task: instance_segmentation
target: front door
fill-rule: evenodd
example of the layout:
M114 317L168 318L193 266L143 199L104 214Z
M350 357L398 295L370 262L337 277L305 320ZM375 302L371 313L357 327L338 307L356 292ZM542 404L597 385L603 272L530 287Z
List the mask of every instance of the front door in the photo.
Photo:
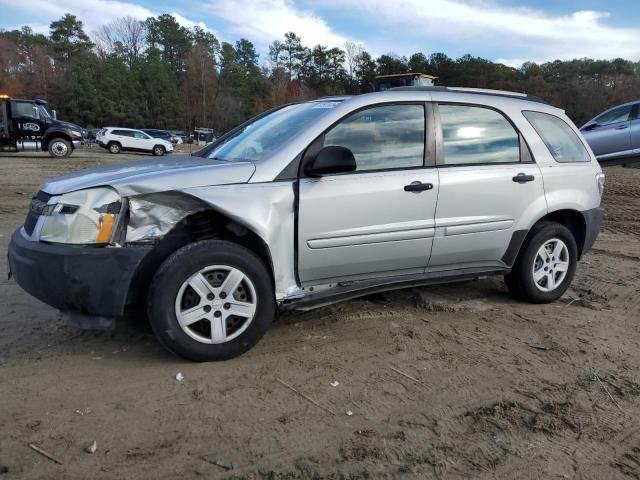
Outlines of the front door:
M34 102L15 101L11 101L11 107L12 127L17 139L22 140L36 140L41 139L46 127L45 119L41 117L37 106Z
M301 282L308 285L355 279L423 272L428 262L434 231L434 216L438 191L438 174L436 168L425 167L426 107L422 104L375 105L349 115L319 139L323 146L337 145L347 147L353 152L357 166L356 172L300 179L298 225L298 271ZM421 184L425 185L419 189L410 187Z
M442 134L439 138L439 155L437 160L440 180L440 186L435 221L436 230L429 269L438 270L478 267L503 267L502 258L515 231L523 228L521 223L527 219L526 210L546 210L546 203L542 178L538 166L532 162L526 146L518 133L502 114L495 110L478 106L447 104L440 104L436 110L442 126Z
M597 123L582 132L589 144L594 154L599 158L603 158L632 154L630 126L630 119L634 105L624 105L606 112L595 119Z
M151 151L155 143L154 139L147 134L143 132L139 131L134 131L134 145L135 149L143 151Z

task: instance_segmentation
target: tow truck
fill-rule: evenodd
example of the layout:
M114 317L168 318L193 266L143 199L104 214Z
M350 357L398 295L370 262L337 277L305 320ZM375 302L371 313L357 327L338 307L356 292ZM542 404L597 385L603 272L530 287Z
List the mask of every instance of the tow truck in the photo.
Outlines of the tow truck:
M62 158L69 156L73 150L83 144L86 133L81 127L75 124L58 120L54 109L52 116L47 109L47 102L39 99L31 100L15 99L5 94L0 94L0 151L9 152L15 152L29 150L48 151L51 157Z
M384 91L396 87L415 86L419 87L426 86L433 86L435 81L438 77L432 75L421 73L410 72L405 73L382 75L375 76L375 91Z

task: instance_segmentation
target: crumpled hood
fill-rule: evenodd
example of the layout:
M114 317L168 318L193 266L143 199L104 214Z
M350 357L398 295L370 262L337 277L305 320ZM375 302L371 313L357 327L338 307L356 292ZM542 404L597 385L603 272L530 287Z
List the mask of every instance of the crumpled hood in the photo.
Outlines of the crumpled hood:
M122 196L126 196L214 185L247 183L255 171L255 165L251 162L228 162L186 155L173 155L165 157L111 164L87 169L54 178L41 185L41 190L52 195L57 195L91 187L110 186L116 189Z

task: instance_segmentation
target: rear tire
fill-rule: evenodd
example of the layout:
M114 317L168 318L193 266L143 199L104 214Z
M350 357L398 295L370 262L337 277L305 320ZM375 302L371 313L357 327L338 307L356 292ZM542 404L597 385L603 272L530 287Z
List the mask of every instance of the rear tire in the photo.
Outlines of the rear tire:
M48 147L48 151L51 157L56 158L65 158L72 154L73 148L71 142L63 138L54 138L49 142Z
M505 276L505 282L512 296L517 299L533 303L549 303L561 297L571 284L575 273L577 262L577 248L574 236L566 227L557 223L544 221L534 226L528 236L516 260L511 273Z
M160 145L155 145L152 151L153 155L157 156L161 156L165 155L166 151L165 147L164 147Z
M169 351L193 361L225 360L236 357L253 347L265 333L274 318L276 310L274 291L270 272L260 258L250 250L234 243L220 240L207 240L193 243L179 249L162 264L152 280L148 297L148 309L151 326L160 343Z
M121 145L116 142L110 142L107 146L108 151L113 154L117 154L120 153L121 149Z

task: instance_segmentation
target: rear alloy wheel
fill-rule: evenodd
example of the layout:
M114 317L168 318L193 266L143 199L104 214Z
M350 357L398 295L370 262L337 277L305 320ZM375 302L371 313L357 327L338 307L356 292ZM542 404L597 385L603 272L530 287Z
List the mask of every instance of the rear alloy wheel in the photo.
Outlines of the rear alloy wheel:
M551 302L561 297L570 285L575 273L577 262L577 248L575 239L571 231L561 224L545 221L538 224L531 230L518 256L510 274L505 276L505 281L510 292L515 298L534 303L546 303Z
M156 156L162 156L166 153L166 149L162 146L158 145L153 148L153 154Z
M250 349L264 335L275 315L275 298L271 274L261 259L251 250L231 242L219 240L207 240L193 243L179 249L162 264L152 281L148 297L148 309L151 326L160 343L172 352L194 361L223 360L238 356Z
M108 149L110 153L114 154L118 154L121 150L121 148L119 144L114 142L108 145Z
M48 151L51 157L58 158L64 158L69 156L72 151L72 147L70 142L64 139L60 138L55 138L49 142Z
M555 238L550 240L541 246L536 254L532 268L532 273L535 285L539 289L543 292L550 292L563 282L567 274L569 263L569 255L567 246L562 240Z

